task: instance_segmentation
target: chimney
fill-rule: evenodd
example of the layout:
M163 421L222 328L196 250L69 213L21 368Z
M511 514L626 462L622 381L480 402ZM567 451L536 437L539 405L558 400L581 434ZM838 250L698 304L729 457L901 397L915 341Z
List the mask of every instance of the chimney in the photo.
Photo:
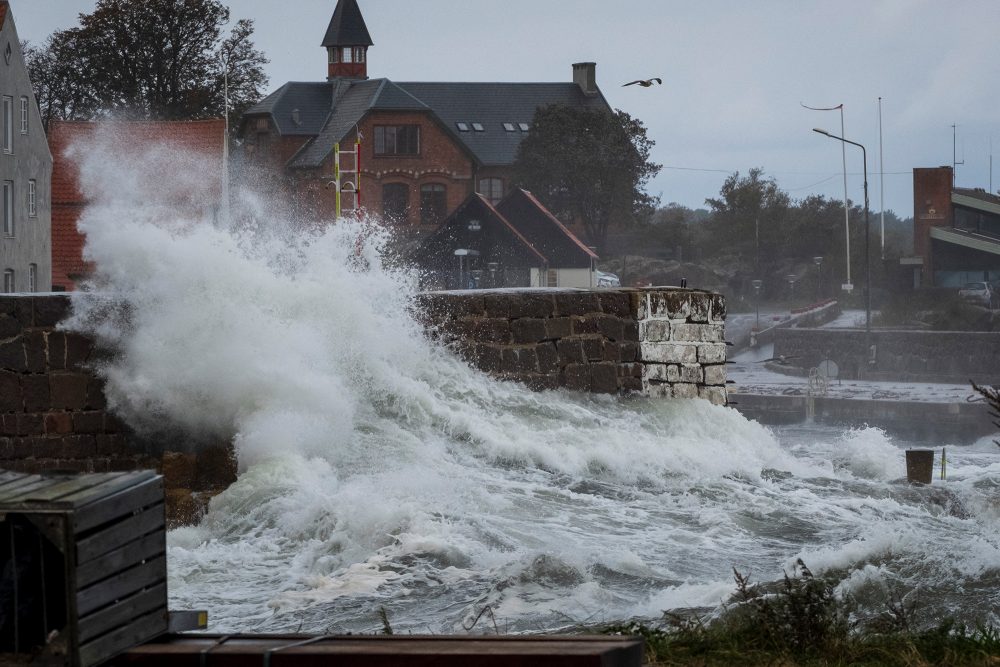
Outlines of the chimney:
M596 83L596 63L592 62L573 63L573 80L581 89L586 95L596 95L598 91Z

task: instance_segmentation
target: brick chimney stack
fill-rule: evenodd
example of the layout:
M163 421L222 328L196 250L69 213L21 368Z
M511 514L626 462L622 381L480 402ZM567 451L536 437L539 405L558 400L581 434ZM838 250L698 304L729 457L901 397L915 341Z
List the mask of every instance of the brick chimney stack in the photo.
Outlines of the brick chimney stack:
M596 83L596 63L592 62L573 63L573 80L581 89L586 95L595 95L599 92Z

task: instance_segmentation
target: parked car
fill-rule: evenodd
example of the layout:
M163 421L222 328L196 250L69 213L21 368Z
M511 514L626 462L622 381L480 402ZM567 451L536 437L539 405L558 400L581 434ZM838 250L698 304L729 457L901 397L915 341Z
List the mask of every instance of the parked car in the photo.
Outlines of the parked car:
M597 287L620 287L621 285L619 277L615 274L601 271L596 271L596 283Z
M963 299L991 309L997 300L997 295L990 283L986 282L967 282L959 291L959 296Z

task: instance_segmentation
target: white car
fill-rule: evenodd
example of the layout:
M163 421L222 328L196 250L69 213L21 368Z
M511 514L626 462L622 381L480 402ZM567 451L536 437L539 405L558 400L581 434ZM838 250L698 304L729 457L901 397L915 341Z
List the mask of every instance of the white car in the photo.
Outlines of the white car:
M600 271L596 271L596 287L620 287L621 285L619 278L616 274Z

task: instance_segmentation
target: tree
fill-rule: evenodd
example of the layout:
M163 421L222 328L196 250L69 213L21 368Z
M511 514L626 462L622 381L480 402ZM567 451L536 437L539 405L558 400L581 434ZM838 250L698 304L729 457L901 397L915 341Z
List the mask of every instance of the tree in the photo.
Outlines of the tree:
M789 196L780 189L773 178L764 178L763 168L751 168L746 176L741 177L739 172L732 173L722 184L719 198L705 199L712 212L711 228L718 242L717 247L718 254L734 254L743 259L744 265L756 266L775 259L783 248L784 242L783 228L788 210L791 204Z
M654 142L648 138L643 124L622 111L609 112L561 105L552 105L536 110L531 133L521 142L514 165L515 184L532 191L555 215L581 223L588 241L600 249L606 245L608 229L611 224L628 225L651 214L658 200L644 192L643 187L662 168L648 159Z
M229 23L230 11L218 0L98 0L93 13L80 15L80 26L52 33L40 49L28 46L25 57L45 124L51 119L86 120L108 116L136 119L194 119L221 116L224 112L224 70L228 75L231 120L235 120L248 107L260 98L267 79L262 68L269 60L252 44L253 22L247 19L239 20L225 39L221 31Z

